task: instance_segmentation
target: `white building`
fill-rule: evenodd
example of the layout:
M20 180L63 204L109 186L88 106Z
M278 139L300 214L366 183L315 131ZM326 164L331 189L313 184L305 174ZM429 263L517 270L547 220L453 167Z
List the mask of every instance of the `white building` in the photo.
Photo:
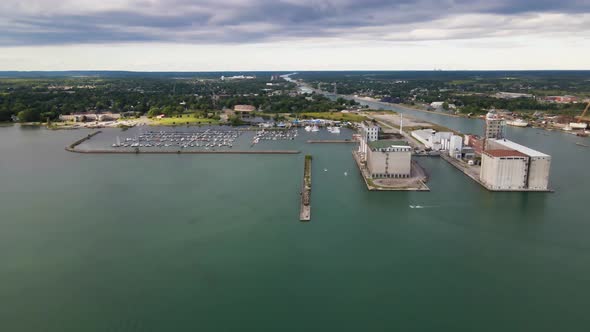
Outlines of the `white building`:
M487 113L484 131L484 140L493 139L503 139L505 136L505 129L506 125L505 120L500 117L495 110L492 110Z
M529 157L524 154L515 150L488 149L482 153L482 158L480 179L487 188L494 190L518 190L527 189L527 176Z
M450 139L448 152L449 151L450 156L457 159L461 159L462 155L463 143L463 139L461 136L457 135L452 135Z
M434 151L448 150L450 146L450 140L453 135L453 132L437 132L432 129L423 129L417 130L411 132L412 137L413 137L420 142L427 148L429 148Z
M362 153L365 158L368 150L368 143L370 142L377 141L380 127L372 123L366 121L361 123L359 132L360 134L360 139L359 152Z
M528 189L539 190L548 190L549 186L549 180L551 161L551 156L511 141L504 139L500 139L496 140L489 140L488 145L491 149L506 150L514 150L519 152L528 157L527 177L527 181L526 185Z
M367 168L372 178L406 178L410 177L411 171L411 153L412 149L406 141L377 140L368 143L367 162Z

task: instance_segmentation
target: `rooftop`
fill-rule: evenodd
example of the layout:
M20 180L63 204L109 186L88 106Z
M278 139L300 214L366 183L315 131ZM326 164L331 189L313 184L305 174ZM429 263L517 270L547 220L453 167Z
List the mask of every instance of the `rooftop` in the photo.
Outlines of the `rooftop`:
M393 146L400 147L409 147L409 145L407 141L397 140L378 140L376 141L368 142L368 146L369 145L371 149L382 149L389 148Z
M249 105L235 105L234 107L234 111L245 112L252 112L256 110L255 106Z
M510 149L512 149L520 152L530 157L550 157L550 156L541 152L532 149L527 147L505 139L495 139L497 140L493 140L493 141Z
M493 157L527 157L527 155L515 150L503 150L498 149L494 150L485 150L485 153Z

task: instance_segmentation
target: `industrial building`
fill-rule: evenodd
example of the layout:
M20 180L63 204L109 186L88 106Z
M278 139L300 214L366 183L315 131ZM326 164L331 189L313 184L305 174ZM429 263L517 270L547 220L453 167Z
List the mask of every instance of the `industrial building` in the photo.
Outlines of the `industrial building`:
M411 136L417 140L425 146L425 147L434 151L448 150L451 137L453 136L453 132L437 132L432 129L423 129L419 130L415 130L411 132Z
M462 153L463 151L463 138L460 136L456 135L452 135L450 138L448 151L450 156L457 159L461 159L463 155Z
M492 110L487 113L486 118L484 132L484 148L488 149L487 144L487 140L492 139L503 139L505 136L505 130L506 124L505 120L500 117L495 110Z
M525 155L528 159L528 163L526 173L526 188L532 190L548 190L549 186L549 177L551 162L551 156L529 148L511 141L504 139L497 140L489 140L488 145L491 149L502 150L513 150ZM483 171L483 157L482 159L482 173Z
M515 150L488 149L483 152L481 168L480 179L487 188L494 190L521 190L527 188L527 172L529 160L528 156Z
M359 131L360 135L359 154L360 152L365 159L368 151L368 143L378 140L379 136L380 127L372 122L365 121L360 124Z
M366 158L366 163L369 173L372 178L409 178L411 173L411 156L412 150L407 141L377 140L368 143L368 146Z

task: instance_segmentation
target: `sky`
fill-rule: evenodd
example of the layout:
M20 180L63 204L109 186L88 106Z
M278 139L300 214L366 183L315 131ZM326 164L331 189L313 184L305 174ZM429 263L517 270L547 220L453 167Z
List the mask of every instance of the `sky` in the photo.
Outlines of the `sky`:
M590 0L279 0L0 0L0 70L107 70L162 71L343 70L481 70L590 69Z

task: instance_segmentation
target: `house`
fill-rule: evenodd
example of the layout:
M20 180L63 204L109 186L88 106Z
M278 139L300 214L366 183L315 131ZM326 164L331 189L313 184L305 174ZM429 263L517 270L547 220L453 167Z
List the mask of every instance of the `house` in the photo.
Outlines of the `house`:
M256 111L256 107L252 105L235 105L233 109L234 113L239 117L242 119L248 118L252 117L253 112Z

